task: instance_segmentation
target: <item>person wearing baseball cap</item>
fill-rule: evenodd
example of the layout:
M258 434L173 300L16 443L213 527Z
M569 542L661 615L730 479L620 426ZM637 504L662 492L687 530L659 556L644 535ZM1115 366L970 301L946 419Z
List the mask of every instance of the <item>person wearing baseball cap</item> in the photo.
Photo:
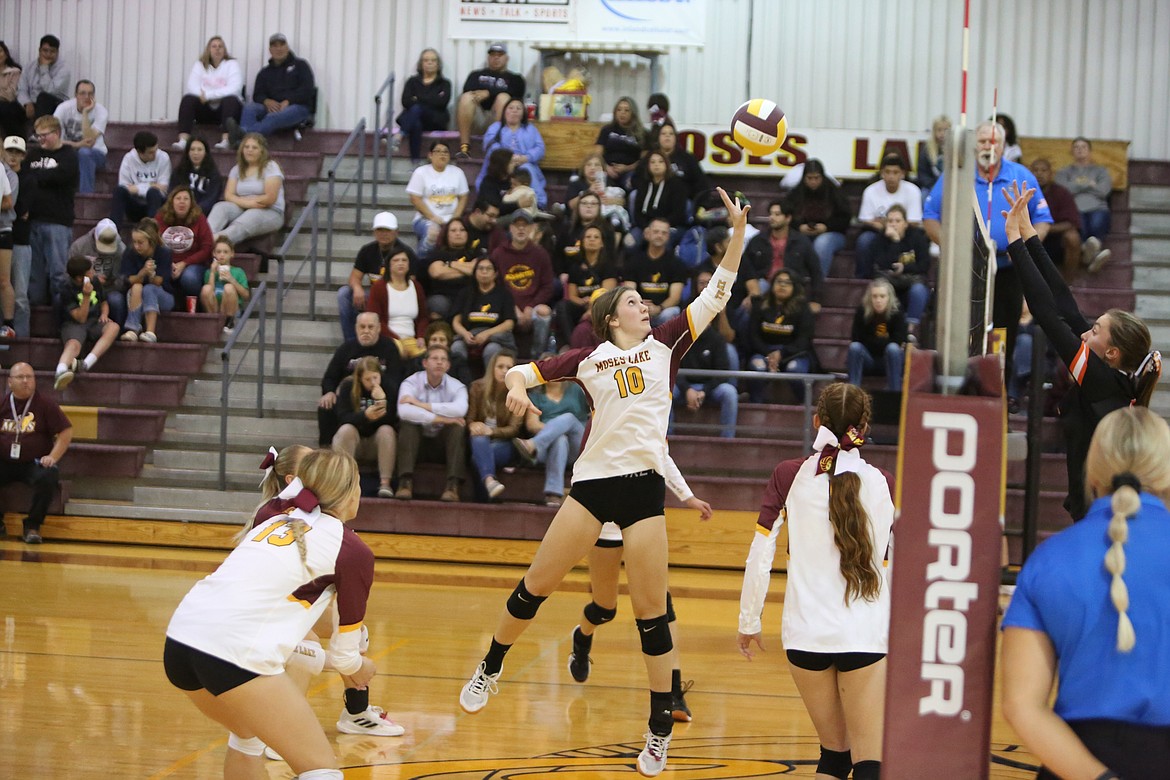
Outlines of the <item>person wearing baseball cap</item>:
M456 155L456 159L468 159L470 155L470 136L473 129L481 131L494 121L501 121L503 110L508 101L514 97L525 99L526 80L519 74L507 70L508 60L507 45L503 42L493 42L488 49L486 68L470 72L458 101L457 122L460 138L460 148Z
M16 171L19 167L19 158L23 158L25 151L25 141L18 136L10 136L4 140L5 162L0 163L0 306L3 316L3 323L0 327L0 338L11 338L15 336L14 319L15 298L11 272L12 266L14 243L13 227L16 220L15 204L19 193L19 178ZM6 164L10 154L17 160L15 170Z
M420 279L425 277L419 270L419 262L415 251L399 239L397 216L391 212L383 211L375 214L372 225L374 240L361 248L357 255L347 283L337 290L340 324L343 340L350 341L356 338L355 326L357 313L366 310L367 296L365 286L367 278L373 279L386 276L389 259L399 252L405 252L410 259L411 273Z
M69 248L68 259L85 258L93 263L94 275L103 287L109 307L110 318L120 324L124 323L127 312L125 298L118 272L126 247L113 221L109 218L100 220L94 228L73 241Z
M229 117L225 121L231 144L236 147L246 132L255 132L267 136L278 130L296 128L310 119L316 107L316 88L313 70L307 61L296 56L290 49L287 37L282 33L273 33L269 39L270 58L267 65L257 74L251 101L244 106L239 123Z

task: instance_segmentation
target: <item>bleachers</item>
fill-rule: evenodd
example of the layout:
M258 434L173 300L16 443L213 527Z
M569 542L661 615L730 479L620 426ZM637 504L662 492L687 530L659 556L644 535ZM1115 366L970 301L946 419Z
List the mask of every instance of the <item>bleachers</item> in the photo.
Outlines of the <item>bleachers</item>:
M210 428L177 423L176 417L210 413L219 400L208 372L208 347L222 341L218 316L169 313L160 318L160 345L116 345L92 374L82 374L67 391L65 400L100 408L94 415L99 434L74 446L141 447L144 458L118 451L109 453L109 500L128 500L132 465L169 490L206 491L210 503L218 496L207 487L216 435ZM717 409L678 414L679 433L671 438L671 451L695 492L721 510L756 512L768 474L779 459L800 455L803 411L797 406L740 403L739 440L716 439ZM499 475L506 488L502 503L448 505L435 500L445 485L443 468L421 463L415 476L416 501L365 499L353 527L366 532L539 540L554 512L543 505L543 468L522 467ZM229 442L229 458L248 461L266 445L315 441L312 401L285 401L312 396L319 369L312 378L303 373L266 388L266 419L255 421L244 403L232 411L233 437ZM852 279L853 253L848 247L835 258L817 320L817 349L823 370L844 372L848 330L865 282ZM1133 308L1133 273L1127 192L1114 193L1114 233L1108 241L1114 259L1099 275L1074 279L1073 289L1086 311L1095 313L1111 306ZM322 156L336 153L347 134L311 131L298 143L290 135L274 138L269 146L286 173L287 223L294 219L320 175ZM1064 464L1057 421L1045 418L1042 430L1042 532L1049 533L1063 526ZM18 347L34 361L40 388L51 387L51 369L59 347L50 311L34 312L34 339ZM755 222L760 226L767 201L780 194L774 178L716 177L722 187L745 192L755 205ZM293 321L304 340L317 346L324 333L335 336L329 288L318 291L319 321ZM1022 464L1012 463L1008 472L1007 522L1009 530L1018 530L1023 513ZM108 171L99 179L109 185L137 127L113 126L107 134L111 148ZM78 233L108 213L108 193L78 198ZM896 431L884 431L879 444L867 445L866 454L876 464L894 470ZM411 241L400 173L393 186L382 189L381 200L398 212L404 239ZM240 494L253 490L256 474L231 474L228 485ZM549 198L559 199L568 177L565 172L549 172ZM259 256L236 257L254 282L261 279ZM77 468L101 468L87 453L67 473L74 479L82 477ZM154 127L164 150L175 137L173 124ZM855 209L865 183L846 182L846 190ZM463 500L474 500L474 469L469 465ZM480 159L459 163L471 180L479 172ZM215 151L220 170L226 174L234 156ZM333 252L340 265L348 266L349 246ZM315 346L315 355L323 370L329 350ZM144 374L154 374L155 385L145 388ZM301 288L288 301L299 303L306 290ZM396 168L400 171L405 150L400 148ZM1018 429L1023 421L1012 417L1009 425ZM710 427L702 430L686 427L696 422ZM365 232L348 238L365 242ZM218 133L203 134L214 143ZM668 495L668 506L679 505Z

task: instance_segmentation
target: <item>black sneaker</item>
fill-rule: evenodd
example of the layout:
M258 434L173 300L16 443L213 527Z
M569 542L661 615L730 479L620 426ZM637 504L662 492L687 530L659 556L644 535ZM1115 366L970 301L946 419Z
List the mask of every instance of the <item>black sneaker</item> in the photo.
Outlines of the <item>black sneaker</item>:
M225 319L225 321L223 329L223 333L227 334L231 334L234 330L236 325L236 320L234 316L230 316Z
M583 683L587 681L590 671L591 659L588 652L591 648L592 637L586 637L580 633L580 625L574 628L571 636L572 650L569 659L568 669L574 680L579 683Z
M675 722L692 722L692 714L685 700L685 693L690 690L693 685L693 680L689 680L683 683L681 691L676 695L672 695L672 717Z

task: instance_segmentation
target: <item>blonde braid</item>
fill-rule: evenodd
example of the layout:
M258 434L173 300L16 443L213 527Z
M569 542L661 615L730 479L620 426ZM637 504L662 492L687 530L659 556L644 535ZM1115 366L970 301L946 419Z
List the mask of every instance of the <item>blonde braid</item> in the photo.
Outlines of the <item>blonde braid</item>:
M1116 647L1119 652L1128 653L1133 649L1136 639L1134 628L1127 614L1129 603L1128 589L1123 577L1126 565L1124 546L1128 538L1128 525L1127 518L1137 513L1141 505L1139 495L1131 485L1119 485L1112 494L1111 503L1113 514L1108 530L1112 544L1106 553L1104 561L1106 570L1112 575L1110 594L1113 605L1118 612L1118 619Z
M298 550L302 564L308 573L312 576L312 572L307 563L307 546L305 540L305 535L308 529L307 525L303 519L294 517L290 517L289 522Z

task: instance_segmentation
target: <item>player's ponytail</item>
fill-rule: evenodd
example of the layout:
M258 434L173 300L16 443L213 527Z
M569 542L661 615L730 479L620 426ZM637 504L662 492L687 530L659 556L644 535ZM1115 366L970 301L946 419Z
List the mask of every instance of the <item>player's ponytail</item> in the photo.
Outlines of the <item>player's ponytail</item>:
M817 414L821 426L835 436L839 444L832 447L825 446L818 470L829 474L829 517L840 558L840 571L846 583L845 604L857 599L870 601L876 598L881 589L881 578L875 563L869 516L860 498L861 479L855 471L838 472L836 461L838 454L861 444L861 434L868 424L871 412L871 400L866 392L851 384L839 382L827 386L818 399Z
M303 445L291 445L278 452L271 446L259 468L266 472L260 484L261 502L232 541L239 544L254 526L257 515L264 506L282 492L288 483L288 477L295 476L298 465L305 454L311 452L311 448Z
M1144 407L1130 406L1110 412L1098 423L1085 460L1086 492L1090 500L1110 494L1111 519L1108 528L1110 543L1104 556L1104 567L1111 576L1110 599L1118 615L1116 646L1119 652L1130 652L1136 643L1136 634L1128 616L1129 596L1124 576L1126 568L1125 544L1128 540L1129 520L1140 514L1142 492L1152 494L1165 502L1170 500L1170 467L1165 456L1170 450L1170 428L1164 418Z
M1161 356L1158 350L1150 350L1134 374L1135 398L1135 404L1144 407L1148 407L1153 393L1160 379L1161 373Z
M1133 376L1134 386L1134 403L1139 406L1148 407L1153 392L1161 374L1161 354L1152 348L1151 336L1147 326L1140 318L1130 312L1114 308L1105 313L1109 318L1110 344L1120 352L1117 367Z
M1111 500L1112 517L1107 531L1112 543L1105 555L1105 567L1111 576L1110 595L1111 601L1118 614L1116 638L1116 647L1119 652L1128 653L1133 649L1136 639L1134 628L1127 614L1129 603L1128 589L1123 576L1126 565L1124 546L1128 537L1128 518L1136 514L1141 506L1139 493L1141 483L1131 474L1116 475L1113 480L1114 490Z

